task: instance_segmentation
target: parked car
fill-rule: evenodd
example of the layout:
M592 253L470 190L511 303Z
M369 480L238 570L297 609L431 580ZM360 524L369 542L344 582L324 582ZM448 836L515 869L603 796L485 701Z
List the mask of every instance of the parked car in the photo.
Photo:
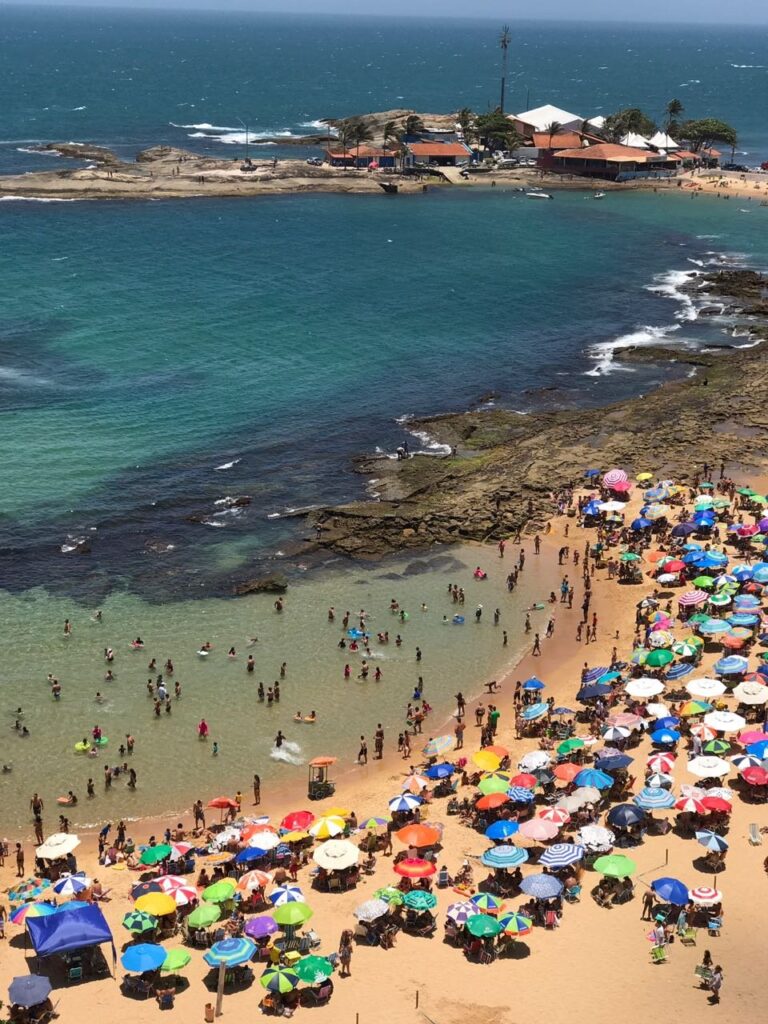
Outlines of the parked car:
M751 169L747 166L742 164L732 163L729 162L722 165L723 170L733 171L741 173L748 173Z
M516 168L519 162L516 158L504 158L497 161L496 166L499 169L509 169Z
M768 171L768 161L766 161L761 164L761 170L766 171Z

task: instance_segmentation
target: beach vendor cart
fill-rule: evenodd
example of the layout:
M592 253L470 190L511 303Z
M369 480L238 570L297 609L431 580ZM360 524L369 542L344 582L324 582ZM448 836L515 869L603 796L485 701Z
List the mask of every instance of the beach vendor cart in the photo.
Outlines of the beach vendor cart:
M329 778L329 770L336 762L337 758L328 756L319 756L310 761L308 767L309 774L308 783L308 799L313 800L323 799L335 793L335 782Z

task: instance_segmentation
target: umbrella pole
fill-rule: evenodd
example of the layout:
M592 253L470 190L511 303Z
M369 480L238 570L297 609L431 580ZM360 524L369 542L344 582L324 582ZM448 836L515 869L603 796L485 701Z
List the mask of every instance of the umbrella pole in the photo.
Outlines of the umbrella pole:
M219 972L217 990L217 995L215 1011L215 1016L218 1017L222 1015L222 1006L225 980L226 970L226 965L222 963L219 967Z

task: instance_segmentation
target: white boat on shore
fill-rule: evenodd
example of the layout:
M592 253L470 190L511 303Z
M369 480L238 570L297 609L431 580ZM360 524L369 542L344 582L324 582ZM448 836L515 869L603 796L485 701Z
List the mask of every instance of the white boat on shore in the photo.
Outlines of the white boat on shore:
M546 199L550 200L554 197L550 194L542 191L531 191L526 193L527 198Z

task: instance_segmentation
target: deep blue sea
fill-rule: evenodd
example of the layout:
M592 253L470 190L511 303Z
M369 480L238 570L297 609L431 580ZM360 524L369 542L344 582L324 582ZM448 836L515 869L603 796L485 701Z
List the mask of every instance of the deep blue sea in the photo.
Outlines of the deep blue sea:
M0 203L0 464L0 580L14 592L38 585L91 599L117 582L150 597L222 591L232 573L263 564L292 535L286 509L361 496L367 482L351 471L353 454L393 448L404 437L402 417L465 408L488 394L530 416L549 403L597 403L634 394L661 379L658 370L623 371L610 360L614 346L634 339L732 343L727 324L698 324L677 289L686 272L723 262L768 265L767 211L756 204L640 194L611 196L597 204L576 193L542 204L499 189L469 193L445 190L415 197L302 196L260 199L114 203L5 201ZM115 147L125 156L160 142L240 156L243 119L253 134L307 134L319 118L400 106L435 111L495 104L499 77L496 23L0 8L0 172L57 166L56 159L27 152L40 141L88 141ZM681 97L690 115L723 116L735 124L750 161L768 157L768 33L764 30L523 24L513 30L511 108L553 103L587 116L634 104L659 117L671 96ZM234 513L217 501L239 493L252 496L250 507ZM66 550L83 537L92 545L88 556Z

